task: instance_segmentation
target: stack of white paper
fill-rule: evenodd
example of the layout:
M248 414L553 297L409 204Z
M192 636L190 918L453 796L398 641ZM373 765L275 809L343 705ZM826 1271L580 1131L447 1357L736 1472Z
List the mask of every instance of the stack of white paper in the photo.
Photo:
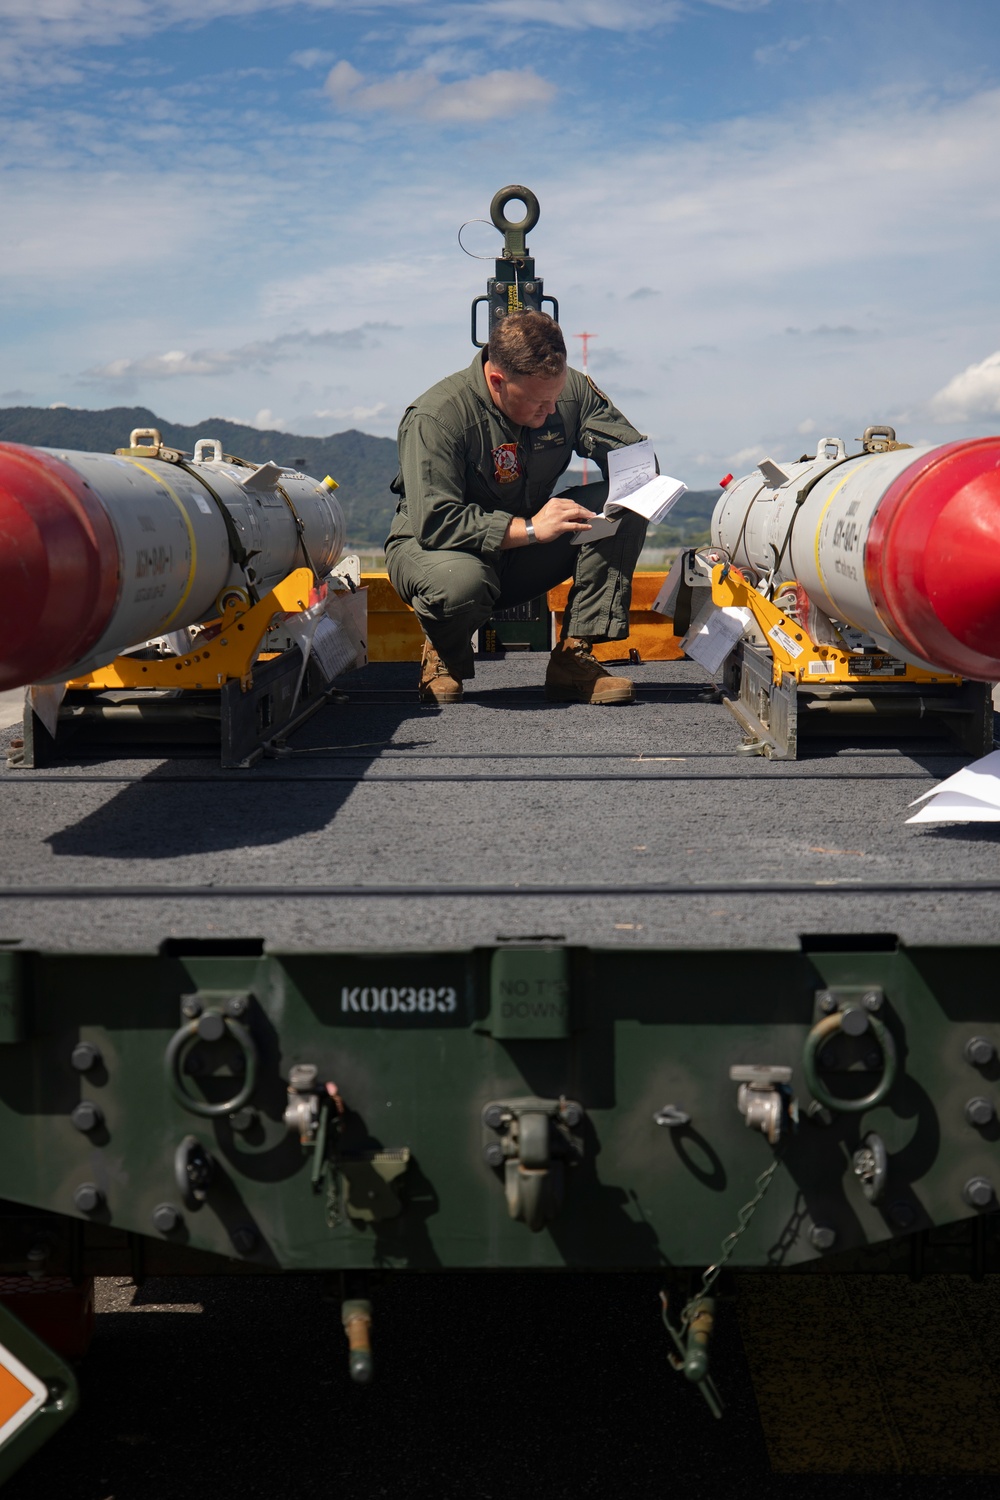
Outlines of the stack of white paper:
M580 545L615 533L623 508L644 516L652 524L660 524L687 488L683 482L657 473L655 457L650 439L637 443L608 453L609 493L603 509L588 531L574 534L573 544Z
M907 822L912 823L1000 821L1000 750L994 752L964 768L915 800L910 806L925 803Z

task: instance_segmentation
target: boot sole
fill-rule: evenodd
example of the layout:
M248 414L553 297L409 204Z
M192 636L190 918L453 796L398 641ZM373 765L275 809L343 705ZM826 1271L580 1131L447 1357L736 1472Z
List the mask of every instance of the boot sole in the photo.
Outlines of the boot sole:
M420 702L435 706L461 703L464 699L464 693L436 694L428 691L420 690L418 696Z
M545 696L548 701L581 703L593 706L619 706L633 703L635 698L634 691L610 693L597 696L585 695L570 689L545 687Z

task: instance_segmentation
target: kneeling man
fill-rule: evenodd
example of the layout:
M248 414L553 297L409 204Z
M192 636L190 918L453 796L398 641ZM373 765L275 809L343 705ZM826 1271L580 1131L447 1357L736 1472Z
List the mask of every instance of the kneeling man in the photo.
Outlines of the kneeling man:
M548 699L596 704L628 704L635 696L631 681L610 675L591 655L592 643L627 637L632 576L644 541L646 522L626 511L614 535L573 546L572 536L588 531L595 514L581 499L601 509L607 494L607 453L643 437L587 376L569 368L561 328L544 313L529 311L511 314L492 329L488 347L466 369L436 384L405 411L398 434L400 472L392 487L400 499L385 550L390 579L399 595L413 607L427 636L421 665L420 698L435 705L462 701L462 681L475 675L471 636L498 609L526 602L572 576L561 639L549 659L545 685ZM552 494L573 453L597 463L605 482Z

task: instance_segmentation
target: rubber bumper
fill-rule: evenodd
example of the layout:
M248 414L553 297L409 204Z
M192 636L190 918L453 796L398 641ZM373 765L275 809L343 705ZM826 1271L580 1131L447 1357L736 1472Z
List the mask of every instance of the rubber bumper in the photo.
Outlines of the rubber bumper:
M889 634L920 659L972 679L1000 681L1000 436L943 445L922 457L895 480L879 504L865 546L865 574L872 601Z
M120 574L117 542L110 520L94 493L76 472L52 455L19 445L0 444L0 599L3 603L2 644L0 648L0 690L57 676L60 670L81 659L100 638L110 621L118 595Z

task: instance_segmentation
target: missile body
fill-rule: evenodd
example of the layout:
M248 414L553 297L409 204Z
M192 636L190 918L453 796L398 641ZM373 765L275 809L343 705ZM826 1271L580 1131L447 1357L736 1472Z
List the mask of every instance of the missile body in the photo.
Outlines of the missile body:
M320 577L332 570L346 543L343 511L329 489L315 479L270 465L254 470L217 459L178 464L154 458L34 448L0 443L0 598L3 604L3 629L0 638L0 689L48 681L63 681L108 663L120 652L156 636L218 615L217 599L226 588L254 585L261 597L295 567L311 563Z
M728 484L712 516L712 542L726 551L737 568L748 566L778 583L796 579L822 614L872 636L881 649L905 660L983 681L1000 681L1000 437L991 437L934 445L846 456L842 440L823 440L814 460L776 465L765 460L757 471Z

